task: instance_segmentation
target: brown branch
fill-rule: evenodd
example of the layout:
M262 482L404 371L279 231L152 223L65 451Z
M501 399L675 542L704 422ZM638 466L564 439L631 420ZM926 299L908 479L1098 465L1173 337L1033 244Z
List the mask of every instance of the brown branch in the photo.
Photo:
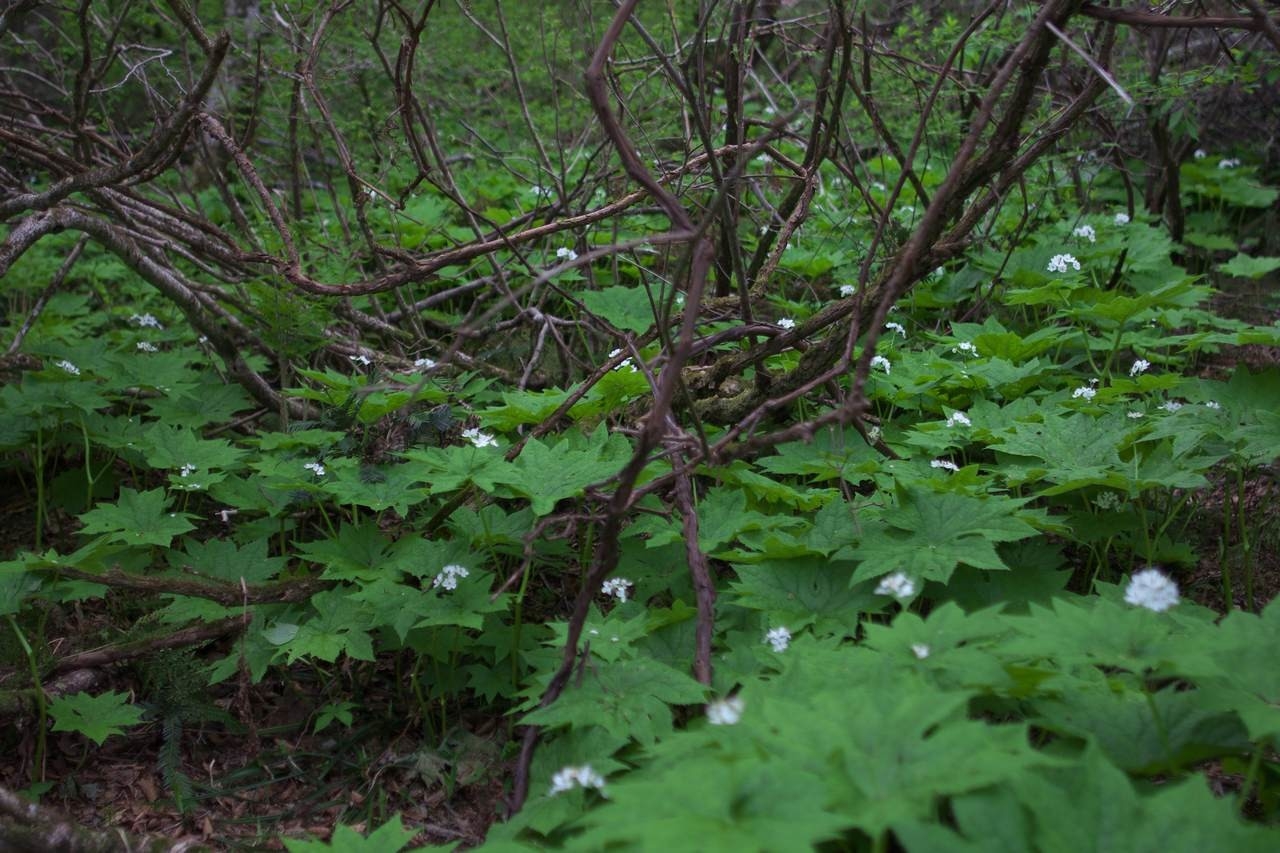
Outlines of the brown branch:
M247 629L252 620L253 613L247 611L242 614L225 618L212 623L200 623L156 637L123 643L77 653L58 660L53 667L54 672L100 667L110 664L141 657L156 651L200 644L216 639L241 633Z
M157 594L183 595L210 600L228 607L268 603L290 603L306 601L317 592L330 588L333 582L314 579L275 582L267 584L238 585L186 579L163 575L153 576L127 573L117 568L98 573L62 566L47 566L38 569L64 577L100 584L114 588Z
M1241 29L1256 32L1265 31L1269 22L1273 28L1275 23L1268 20L1259 20L1256 12L1254 17L1237 17L1215 16L1191 17L1169 16L1129 9L1120 9L1098 6L1092 3L1085 3L1079 11L1081 15L1099 20L1131 26L1147 28L1182 29Z

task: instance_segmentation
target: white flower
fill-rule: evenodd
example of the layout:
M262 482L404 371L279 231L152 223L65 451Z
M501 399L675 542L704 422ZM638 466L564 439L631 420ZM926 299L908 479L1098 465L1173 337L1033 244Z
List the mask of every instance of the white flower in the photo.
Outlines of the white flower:
M1115 214L1113 221L1118 226L1125 226L1131 221L1130 217L1127 213L1121 212Z
M911 649L913 653L917 658L922 660L930 656L931 651L929 645L922 643L911 643Z
M424 357L415 359L413 363L414 369L423 370L429 370L435 368L437 363L432 359Z
M1203 149L1196 149L1193 154L1194 159L1198 160L1203 159L1207 156L1207 152Z
M626 358L612 369L616 371L626 367L632 372L636 372L637 368L634 365L631 358ZM622 354L623 350L619 348L614 348L608 355L609 359L612 359Z
M882 578L874 591L875 595L886 595L902 600L907 599L914 595L916 589L914 581L903 572L896 572Z
M1127 417L1131 419L1139 419L1145 416L1145 413L1138 411L1127 411Z
M179 470L179 477L184 478L188 477L189 475L197 470L197 466L190 463L184 463Z
M1220 402L1209 400L1211 401L1206 401L1203 405L1207 408L1213 410L1219 410L1222 408Z
M907 335L905 328L902 324L895 322L886 322L884 328L887 330L895 332L905 338Z
M604 582L601 589L603 594L615 597L621 602L625 603L628 599L630 589L635 585L629 580L621 578L612 578Z
M839 289L839 293L841 297L853 297L856 293L856 286L852 284L842 284Z
M317 461L315 462L310 462L303 465L304 469L310 470L317 476L325 476L326 470L321 462Z
M1236 158L1227 158L1219 161L1218 166L1219 169L1230 169L1235 168L1241 165L1240 159Z
M871 184L872 189L883 192L887 189L884 183L876 181Z
M879 426L873 425L867 429L867 439L873 443L878 442L882 436L882 431Z
M784 330L789 330L795 328L796 324L795 320L785 316L777 321L777 325Z
M80 369L74 364L68 360L63 359L54 362L54 365L58 367L68 374L76 376L80 375Z
M940 266L934 269L932 276L936 277L940 277L944 275L946 271L944 266ZM908 206L910 210L914 211L914 207Z
M583 765L579 767L567 766L559 770L553 775L549 795L554 796L577 787L603 790L605 779L589 765Z
M1177 585L1156 568L1148 568L1133 574L1125 592L1125 603L1141 607L1157 612L1162 612L1171 608L1178 604L1179 596Z
M962 355L975 357L979 354L976 345L968 341L959 341L956 346L952 348L952 353L958 353Z
M1050 272L1066 272L1070 265L1074 270L1078 271L1082 268L1079 262L1073 255L1067 254L1054 255L1049 263L1047 269Z
M462 431L461 436L478 448L497 446L496 439L491 435L483 432L478 428L469 428Z
M571 262L577 259L578 255L571 247L561 247L556 250L556 255L557 259L569 261Z
M1118 493L1111 491L1103 491L1096 496L1093 501L1094 505L1105 511L1115 509L1120 503L1120 497Z
M734 725L739 722L745 707L744 702L740 696L732 696L725 699L711 702L706 707L707 720L712 725Z
M871 359L870 366L873 369L877 367L881 368L888 375L891 371L891 365L888 359L883 356L877 355Z
M136 344L136 350L147 353L154 353L158 352L158 348L154 345L147 341L141 341Z
M778 627L769 630L765 636L765 640L772 648L774 652L780 653L786 651L792 638L791 632L785 627Z
M1175 401L1168 401L1160 407L1167 412L1172 413L1176 412L1183 407L1182 403Z
M443 567L441 571L436 575L432 583L432 588L442 588L448 591L455 590L458 585L458 579L468 577L470 572L466 567L456 564L450 564Z
M1096 230L1090 225L1084 224L1073 229L1073 236L1086 239L1091 243L1096 242Z
M152 314L148 313L143 314L133 313L130 318L130 322L136 323L140 327L144 328L148 327L160 330L164 329L162 325Z
M1081 398L1087 401L1092 399L1096 396L1097 392L1095 388L1088 386L1082 386L1074 390L1072 394L1072 398L1075 399Z
M971 420L963 411L955 411L946 419L946 427L954 427L958 424L964 426L972 426Z
M356 354L358 355L348 356L349 360L356 364L363 366L369 366L372 362L368 357L362 354Z
M956 472L960 469L956 464L948 460L942 459L935 459L930 462L931 467L935 469L944 469L951 472Z
M1137 359L1131 367L1129 373L1130 378L1143 373L1150 368L1150 361L1143 359Z

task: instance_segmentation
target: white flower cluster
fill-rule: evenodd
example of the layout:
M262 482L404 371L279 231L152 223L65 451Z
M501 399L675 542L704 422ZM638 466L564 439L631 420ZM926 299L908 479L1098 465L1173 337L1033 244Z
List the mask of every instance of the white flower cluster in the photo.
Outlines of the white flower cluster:
M780 653L786 651L789 646L792 636L791 632L785 627L778 627L769 630L765 636L765 642L771 646L774 652Z
M952 348L952 352L960 354L967 357L977 357L979 353L976 345L968 341L959 341L956 346Z
M1183 408L1183 403L1176 401L1169 401L1160 406L1160 408L1171 414L1176 412Z
M1131 221L1130 217L1127 213L1121 212L1115 214L1113 222L1118 226L1125 226Z
M469 571L466 567L456 564L450 564L443 567L441 571L436 575L432 583L432 588L443 588L444 590L451 591L457 589L459 578L465 578L469 576Z
M312 471L316 477L325 476L326 470L322 463L318 461L314 462L310 462L303 465L304 469Z
M1207 157L1207 152L1203 149L1196 149L1193 154L1194 159L1199 160L1203 159Z
M54 361L54 365L70 375L76 376L80 375L80 369L73 363L65 359Z
M636 368L631 358L626 358L612 369L616 371L627 367L632 372L636 372ZM614 348L608 355L609 359L615 358L623 353L622 348Z
M724 699L711 702L706 707L707 720L712 725L734 725L739 722L745 709L745 704L740 696L732 696Z
M156 317L149 313L140 314L135 313L130 316L130 322L137 324L141 328L153 328L159 330L163 330L162 324L158 321Z
M784 330L794 329L796 325L796 321L794 319L787 317L777 320L777 325Z
M873 369L877 367L881 368L887 375L891 373L891 365L888 359L883 356L877 355L871 359L870 366Z
M197 466L190 463L184 463L179 470L179 477L186 478L197 470Z
M612 578L605 581L600 589L602 593L616 598L621 602L625 603L628 599L629 593L634 584L629 580L621 578Z
M414 360L413 364L413 368L417 370L430 370L436 367L437 362L430 358L422 357Z
M589 765L581 766L567 766L559 770L553 775L549 795L554 796L577 787L603 790L605 779Z
M1090 224L1083 224L1073 229L1073 236L1086 239L1091 243L1096 242L1096 231Z
M904 338L906 338L907 334L905 328L901 323L893 322L886 322L884 328L889 331L896 332Z
M1150 367L1150 361L1143 359L1139 359L1134 362L1129 371L1129 377L1135 377L1147 371Z
M1218 166L1219 169L1231 169L1239 167L1242 161L1238 158L1227 158L1219 161Z
M361 366L368 366L373 363L365 354L358 354L356 355L348 356L350 361Z
M844 284L840 286L839 291L840 296L845 298L854 296L856 293L856 287L852 284Z
M968 426L972 426L972 423L967 414L961 411L955 411L946 420L946 426L951 429L957 425Z
M1078 271L1082 268L1079 262L1072 254L1059 254L1052 257L1046 269L1050 272L1059 272L1066 273L1069 266Z
M931 652L930 648L927 644L921 643L911 643L911 649L916 658L922 660L928 658Z
M914 581L903 572L895 572L882 578L874 591L875 595L888 595L903 601L915 595L916 587Z
M1074 390L1072 394L1072 399L1083 399L1087 401L1091 400L1096 396L1097 392L1095 388L1088 386L1082 386Z
M1154 568L1148 568L1133 574L1125 592L1125 603L1158 612L1162 612L1171 608L1179 603L1179 595L1176 583Z
M1216 401L1211 400L1207 401L1203 404L1206 408L1213 410L1221 410L1221 404Z
M479 428L470 428L462 430L461 437L468 441L474 446L478 448L497 446L497 442L493 435L482 432Z
M159 351L155 345L147 341L141 341L136 344L136 350L147 353L155 353Z
M556 257L560 260L571 262L576 260L578 256L576 252L572 248L566 247L561 247L556 250Z
M941 459L935 459L930 461L930 466L935 469L943 469L951 472L955 472L959 471L959 466L949 460Z

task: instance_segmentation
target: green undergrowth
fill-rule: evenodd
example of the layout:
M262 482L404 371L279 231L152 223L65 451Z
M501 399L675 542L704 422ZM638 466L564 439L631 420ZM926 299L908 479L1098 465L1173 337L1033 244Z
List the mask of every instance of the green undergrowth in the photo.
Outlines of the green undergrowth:
M428 745L444 742L476 710L544 728L524 810L491 829L486 849L634 849L786 850L1274 849L1280 778L1279 606L1258 593L1257 549L1276 542L1275 518L1247 516L1243 493L1280 449L1280 371L1221 366L1236 346L1280 344L1280 328L1229 320L1209 309L1213 278L1266 276L1275 260L1239 253L1231 234L1250 210L1276 200L1249 169L1196 161L1183 172L1191 229L1180 246L1159 226L1123 210L1104 172L1089 211L1048 196L1011 255L977 250L918 284L891 314L868 387L880 453L852 429L829 428L729 466L696 470L697 546L710 560L717 587L712 685L690 677L697 617L680 512L655 494L630 514L615 580L592 606L575 675L557 703L537 707L562 654L569 603L596 545L595 517L634 448L634 423L651 393L643 373L625 362L591 389L551 432L527 438L573 391L572 383L527 392L476 371L357 358L296 366L291 395L316 405L315 419L281 425L223 377L181 317L108 258L86 251L86 286L55 295L25 342L44 365L0 389L1 475L18 483L36 508L33 548L0 565L0 611L19 640L6 663L42 676L51 623L72 609L105 606L119 574L203 585L207 595L160 592L111 639L137 638L249 614L253 622L229 648L157 666L199 668L202 684L273 679L290 666L313 666L333 701L317 706L313 729L348 727L372 709L342 679L378 678L379 664L396 659L395 709ZM163 723L169 796L189 809L189 781L174 752L186 723L221 724L188 680L169 678L135 703L125 692L68 695L40 708L54 726L100 743L148 720ZM841 179L831 175L815 205L817 227L783 257L784 288L768 307L780 319L804 320L853 280L872 225L843 213ZM568 272L558 282L617 330L643 332L666 316L667 298L601 266L594 291ZM415 836L396 819L366 838L344 826L329 845L290 840L290 850L397 850ZM249 603L250 593L314 584L298 601ZM1202 560L1223 567L1207 587L1190 585ZM49 520L71 517L78 531L50 542ZM1229 495L1211 515L1200 499L1214 484ZM654 458L640 484L670 473L670 461ZM814 396L792 414L814 418L829 404ZM413 210L420 223L443 213L426 200ZM784 351L761 367L782 370L797 359ZM991 223L1009 235L1021 211Z

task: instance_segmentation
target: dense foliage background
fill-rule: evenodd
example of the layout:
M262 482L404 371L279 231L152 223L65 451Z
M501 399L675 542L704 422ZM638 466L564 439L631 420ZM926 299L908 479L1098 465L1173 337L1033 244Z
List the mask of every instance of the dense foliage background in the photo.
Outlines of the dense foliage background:
M0 847L7 850L402 849L994 850L1270 850L1280 814L1280 612L1276 457L1280 454L1276 209L1280 20L1261 3L713 2L45 2L15 0L0 11L0 495L6 519L0 557Z

